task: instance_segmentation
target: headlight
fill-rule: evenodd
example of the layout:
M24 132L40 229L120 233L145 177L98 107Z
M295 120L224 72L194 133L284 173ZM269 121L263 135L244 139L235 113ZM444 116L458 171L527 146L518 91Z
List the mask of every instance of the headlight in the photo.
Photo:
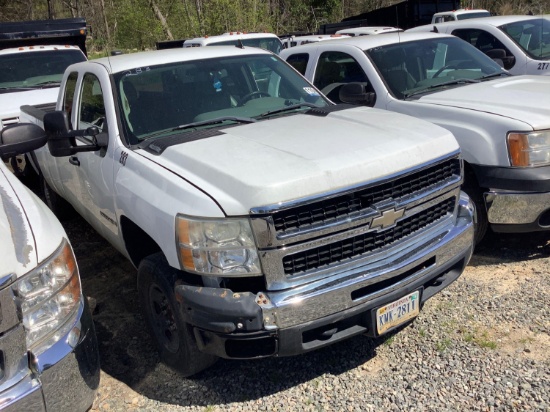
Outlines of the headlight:
M538 131L540 132L520 133L509 133L507 138L508 142L508 148L511 164L513 166L520 167L546 165L550 164L550 131Z
M72 328L72 322L67 322L75 316L80 302L81 290L79 275L75 259L71 247L67 241L63 240L62 244L54 254L38 267L14 283L12 287L19 308L22 314L28 349L40 351L45 346L50 346L67 333Z
M227 276L248 276L261 274L259 260L250 225L247 219L224 218L220 219L196 219L180 215L176 216L176 237L178 241L179 258L182 269L188 271L204 275Z

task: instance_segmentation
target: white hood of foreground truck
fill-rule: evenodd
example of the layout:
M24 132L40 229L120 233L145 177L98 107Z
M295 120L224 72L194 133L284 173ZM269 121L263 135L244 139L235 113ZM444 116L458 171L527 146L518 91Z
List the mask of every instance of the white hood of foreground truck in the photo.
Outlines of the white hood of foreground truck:
M2 162L0 169L0 242L2 246L0 253L0 277L10 274L15 274L18 278L35 268L39 263L47 259L59 246L64 235L64 231L59 222L45 204L41 201L20 182Z
M260 122L221 129L218 135L167 147L159 156L146 151L140 151L146 156L189 181L211 196L222 208L227 215L240 215L249 213L250 208L281 203L384 178L449 155L459 150L458 144L449 131L422 120L386 111L362 107L333 112L325 116L298 114Z
M548 92L550 85L550 77L536 76L511 77L454 88L430 94L419 98L420 103L431 104L489 113L519 121L526 124L536 130L550 128L550 96Z

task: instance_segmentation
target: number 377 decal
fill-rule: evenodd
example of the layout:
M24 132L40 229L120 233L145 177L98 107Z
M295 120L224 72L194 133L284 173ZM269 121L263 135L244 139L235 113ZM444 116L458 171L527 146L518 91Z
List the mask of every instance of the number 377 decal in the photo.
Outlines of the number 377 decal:
M550 67L550 63L538 63L538 67L537 70L546 70Z

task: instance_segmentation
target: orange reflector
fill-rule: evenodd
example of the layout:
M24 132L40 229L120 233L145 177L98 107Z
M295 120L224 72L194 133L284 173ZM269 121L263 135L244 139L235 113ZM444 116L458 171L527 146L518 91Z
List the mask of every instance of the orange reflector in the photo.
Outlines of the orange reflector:
M522 134L517 134L513 133L508 135L508 141L510 157L512 166L529 166L529 149L528 140L526 136Z

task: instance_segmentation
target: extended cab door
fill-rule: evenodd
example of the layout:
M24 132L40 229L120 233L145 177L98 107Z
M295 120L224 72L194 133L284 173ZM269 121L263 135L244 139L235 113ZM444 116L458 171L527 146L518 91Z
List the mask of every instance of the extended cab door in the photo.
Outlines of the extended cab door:
M92 126L96 126L100 133L96 136L84 136L75 138L77 146L93 144L97 141L107 142L106 146L96 151L76 153L68 158L59 158L67 163L63 172L68 174L65 180L73 182L77 189L71 189L70 201L77 210L97 231L110 241L115 243L118 238L118 228L115 210L114 175L115 161L114 154L121 145L119 141L114 106L109 77L102 65L86 65L86 72L80 72L75 87L72 105L65 101L65 110L70 111L71 127L76 130L85 130ZM70 100L70 89L66 97Z

